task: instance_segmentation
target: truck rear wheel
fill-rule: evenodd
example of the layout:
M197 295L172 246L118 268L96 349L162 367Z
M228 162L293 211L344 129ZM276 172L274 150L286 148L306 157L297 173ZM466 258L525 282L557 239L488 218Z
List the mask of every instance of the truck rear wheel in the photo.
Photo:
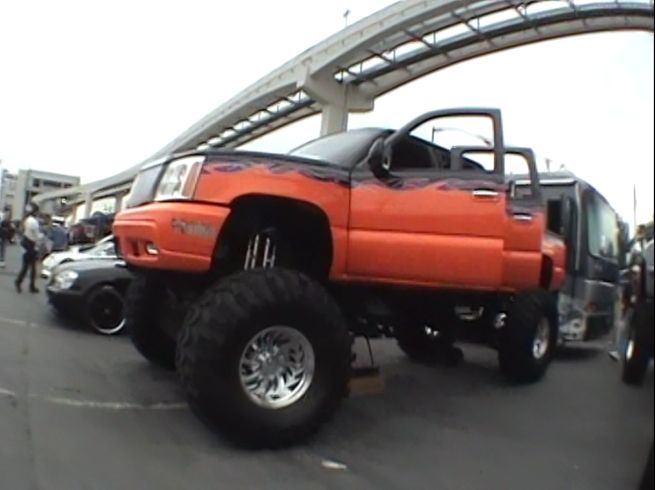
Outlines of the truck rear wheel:
M136 275L127 289L125 303L125 327L135 347L147 360L159 366L172 370L175 366L175 351L176 347L175 340L168 335L160 326L161 312L164 306L161 301L164 296L164 291L160 284L145 275Z
M509 381L519 383L528 383L537 381L543 377L551 361L557 342L558 336L557 313L554 301L546 291L538 290L519 294L513 298L508 308L505 326L501 329L498 348L501 372Z
M627 337L622 355L622 379L627 384L634 385L638 385L642 383L644 379L651 359L653 354L653 308L652 303L644 302L640 302L635 305L633 309L626 311L625 316L627 323Z
M251 447L281 447L305 439L332 415L347 394L351 356L351 338L338 307L321 286L300 273L277 268L244 271L221 280L193 304L186 317L179 335L176 364L191 407L200 417L239 445Z

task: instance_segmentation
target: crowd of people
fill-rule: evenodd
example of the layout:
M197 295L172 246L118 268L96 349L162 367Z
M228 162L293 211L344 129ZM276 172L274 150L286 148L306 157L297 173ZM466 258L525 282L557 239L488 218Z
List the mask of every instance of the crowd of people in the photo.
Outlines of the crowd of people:
M22 223L17 224L12 221L9 211L5 210L0 217L0 268L6 268L6 256L7 248L10 244L19 243L23 250L22 261L19 273L15 281L16 290L20 293L25 280L29 273L29 290L33 293L40 292L36 286L37 271L39 262L52 252L66 251L72 243L93 243L99 238L107 234L110 229L103 220L95 219L104 226L94 226L89 223L79 223L68 228L65 227L63 221L41 212L36 204L30 202L25 208L25 217Z

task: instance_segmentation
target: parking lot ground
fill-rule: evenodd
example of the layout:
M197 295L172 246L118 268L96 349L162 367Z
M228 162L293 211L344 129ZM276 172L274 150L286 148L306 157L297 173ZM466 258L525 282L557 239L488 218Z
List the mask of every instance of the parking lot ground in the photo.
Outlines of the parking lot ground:
M455 368L417 366L409 362L390 340L376 341L373 346L385 377L385 390L379 394L350 398L331 422L312 441L288 450L251 452L234 449L200 423L186 407L174 375L148 365L134 350L126 337L104 338L58 319L47 306L44 295L16 294L12 284L18 252L15 246L10 251L9 270L0 271L0 488L9 490L146 489L450 489L577 489L635 489L653 438L653 379L651 371L643 388L632 388L621 384L617 365L608 358L604 343L567 349L557 358L543 382L525 387L510 387L501 380L492 350L465 346L466 362Z

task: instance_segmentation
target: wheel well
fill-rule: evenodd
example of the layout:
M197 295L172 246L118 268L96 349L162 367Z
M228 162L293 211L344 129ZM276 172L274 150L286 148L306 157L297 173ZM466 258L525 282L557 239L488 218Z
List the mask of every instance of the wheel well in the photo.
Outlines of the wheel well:
M304 272L317 279L326 279L332 262L333 248L329 220L324 211L314 204L289 198L263 195L246 195L238 198L231 203L232 210L217 240L214 252L212 271L221 275L242 269L244 252L251 234L264 227L273 227L282 237L286 246L292 251L292 264L282 264Z

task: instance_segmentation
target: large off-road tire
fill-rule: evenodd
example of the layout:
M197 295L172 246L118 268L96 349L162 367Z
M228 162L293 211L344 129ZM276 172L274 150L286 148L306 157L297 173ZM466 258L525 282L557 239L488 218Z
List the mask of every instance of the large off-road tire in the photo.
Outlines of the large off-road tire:
M338 307L322 287L302 274L284 269L273 268L245 271L225 278L209 289L191 306L178 337L177 368L191 407L202 419L221 432L236 444L249 447L281 447L303 440L312 434L333 414L348 391L351 356L351 338ZM276 381L277 394L268 383L266 379Z
M125 327L136 349L149 361L159 366L172 370L175 366L175 352L176 346L175 339L171 338L161 327L161 312L163 307L162 300L164 296L163 286L145 275L136 275L127 290L125 301Z
M631 385L640 385L644 379L651 359L653 355L653 306L652 302L642 301L635 304L633 308L628 309L624 315L624 320L628 323L626 327L627 328L625 345L622 354L622 378L625 383Z
M545 373L551 361L557 344L558 332L557 310L554 299L547 291L537 290L516 295L509 303L505 325L500 332L498 346L498 354L501 372L510 382L519 383L530 383L541 379Z

